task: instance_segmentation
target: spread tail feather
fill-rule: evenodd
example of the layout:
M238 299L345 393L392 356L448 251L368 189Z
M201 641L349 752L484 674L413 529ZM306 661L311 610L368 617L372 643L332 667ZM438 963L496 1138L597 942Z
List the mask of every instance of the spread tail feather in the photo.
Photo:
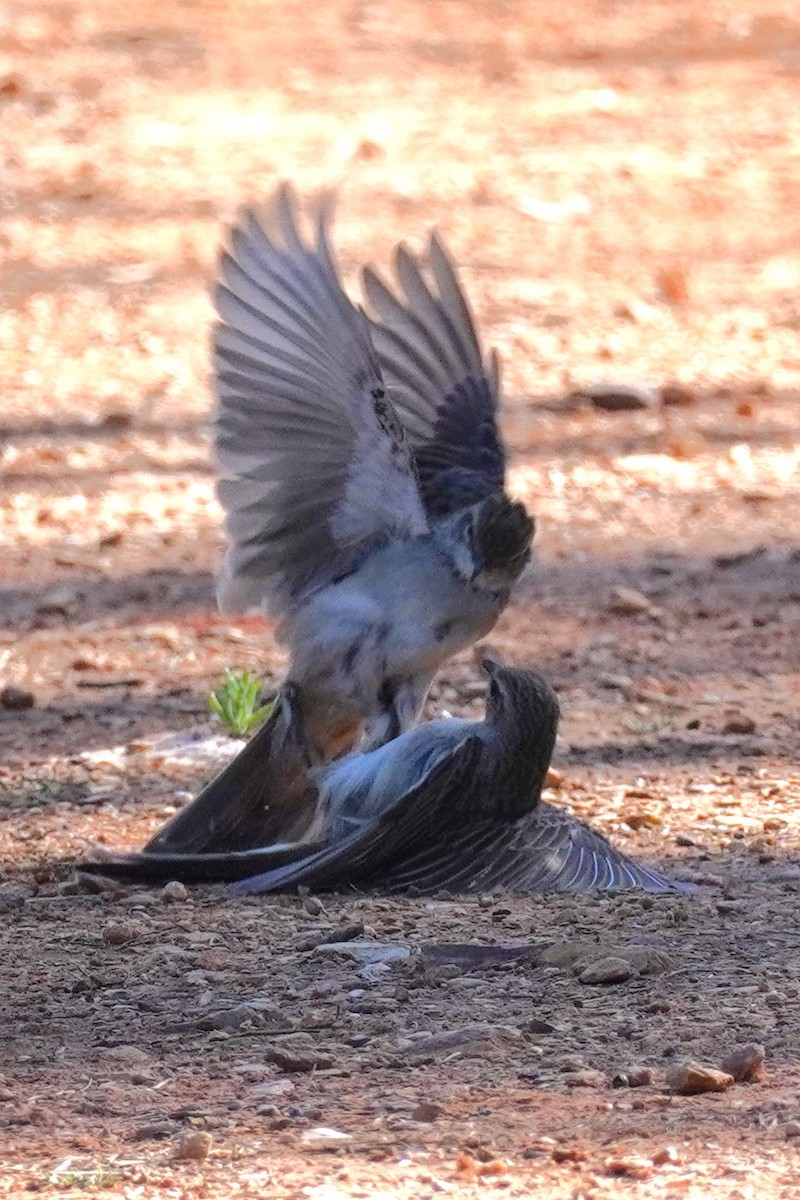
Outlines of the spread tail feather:
M100 846L93 847L78 869L97 874L149 882L154 882L178 879L187 883L233 882L256 873L284 867L313 852L315 844L306 842L293 844L281 843L259 849L203 853L183 853L115 852Z

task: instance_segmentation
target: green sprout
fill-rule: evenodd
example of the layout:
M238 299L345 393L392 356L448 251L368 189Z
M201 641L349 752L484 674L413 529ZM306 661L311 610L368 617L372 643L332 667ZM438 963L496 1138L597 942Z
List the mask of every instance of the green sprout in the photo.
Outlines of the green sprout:
M58 1186L62 1189L74 1189L84 1191L92 1191L109 1188L120 1181L121 1177L119 1173L101 1168L72 1168L72 1158L68 1157L57 1167L52 1172L45 1170L39 1173L31 1190L39 1190L47 1186Z
M271 714L274 703L258 706L261 689L261 681L246 670L233 670L225 668L223 683L208 695L208 704L210 709L234 736L243 737L255 726L259 725Z

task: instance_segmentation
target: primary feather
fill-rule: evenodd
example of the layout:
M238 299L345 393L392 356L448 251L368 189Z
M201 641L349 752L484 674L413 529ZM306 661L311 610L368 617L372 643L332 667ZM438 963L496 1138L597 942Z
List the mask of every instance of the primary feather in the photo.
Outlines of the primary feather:
M346 297L326 242L327 208L318 215L315 244L307 246L300 235L293 191L284 185L264 212L244 211L231 235L230 248L222 253L215 302L220 319L213 332L213 365L217 403L214 421L214 448L219 469L218 492L225 511L229 548L218 588L222 610L261 606L281 617L302 594L347 571L376 539L416 536L429 528L402 425L392 411L366 319Z

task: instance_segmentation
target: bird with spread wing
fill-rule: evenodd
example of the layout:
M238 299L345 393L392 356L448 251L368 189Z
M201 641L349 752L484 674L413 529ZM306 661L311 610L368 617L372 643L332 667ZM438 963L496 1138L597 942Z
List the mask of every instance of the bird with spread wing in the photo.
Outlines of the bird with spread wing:
M240 894L283 890L302 884L318 890L379 888L382 892L419 891L483 892L499 887L524 892L639 890L660 893L687 889L618 851L598 833L570 815L540 799L556 739L559 705L550 684L536 671L503 667L485 658L489 687L484 721L447 718L425 722L372 751L356 751L322 767L306 769L316 798L318 821L313 833L301 840L224 853L102 853L92 866L96 870L147 879L236 880L231 890ZM280 693L296 754L303 754L302 721L291 684Z
M489 632L507 604L514 584L530 558L535 523L522 505L504 492L506 460L498 425L499 382L496 358L483 355L470 311L453 264L436 233L429 239L430 282L407 247L398 247L394 262L400 294L393 292L372 269L363 274L372 319L349 300L329 246L330 210L326 201L318 211L313 242L304 239L294 191L283 184L263 212L248 208L240 216L221 255L213 343L213 379L217 398L212 434L228 547L218 586L220 608L229 614L257 607L278 621L312 762L327 762L358 743L372 750L407 730L417 721L435 672L447 658ZM284 707L280 704L238 758L147 845L154 852L241 849L300 834L316 819L313 793L288 750Z

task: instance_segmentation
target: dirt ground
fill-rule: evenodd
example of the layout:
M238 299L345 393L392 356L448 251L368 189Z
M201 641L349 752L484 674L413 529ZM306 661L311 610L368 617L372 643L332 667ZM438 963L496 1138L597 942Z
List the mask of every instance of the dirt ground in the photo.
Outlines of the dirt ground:
M800 30L795 3L574 0L573 5L362 0L322 5L219 0L30 2L0 7L0 349L4 390L0 418L0 683L32 691L34 708L0 710L0 1194L143 1198L524 1196L795 1197L800 1127L800 764L800 440L800 205ZM207 725L206 694L226 666L246 666L276 680L283 665L262 622L225 623L215 614L212 575L222 541L206 447L208 282L222 221L281 178L341 188L337 237L347 274L437 222L460 262L487 340L502 352L513 487L538 518L537 561L491 641L508 660L539 665L557 686L564 713L552 796L633 852L701 885L697 897L265 898L232 901L210 887L169 903L156 889L75 887L71 865L90 841L136 847L203 782L204 772L158 753L163 734ZM766 1081L687 1098L665 1088L665 1070L686 1057L717 1066L734 1045L754 1041L766 1047ZM679 404L613 413L564 402L576 388L603 381L670 385ZM442 674L430 707L480 713L476 668L467 654ZM582 966L610 954L628 961L630 978L612 985L580 982ZM319 946L332 941L376 942L399 957L367 964ZM532 955L490 961L474 947L525 943ZM634 1090L617 1077L646 1066L652 1079Z

